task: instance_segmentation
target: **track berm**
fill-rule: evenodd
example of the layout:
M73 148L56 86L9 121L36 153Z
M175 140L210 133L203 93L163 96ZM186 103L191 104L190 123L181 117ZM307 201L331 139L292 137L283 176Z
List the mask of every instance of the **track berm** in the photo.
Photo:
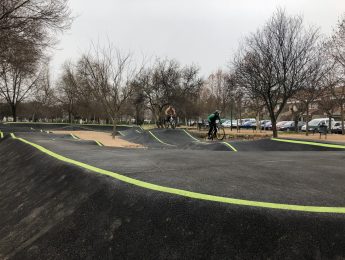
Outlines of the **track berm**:
M341 259L345 257L345 214L304 212L237 205L186 197L139 187L56 159L21 141L7 136L0 140L0 235L0 259L243 259ZM102 148L87 143L81 146L76 142L71 142L69 149L66 143L57 150L70 149L69 155L76 153L71 149L99 149L100 153ZM121 156L132 153L130 149L104 150L112 155L121 169ZM238 161L242 155L238 153L219 152L217 158L229 156L229 162ZM133 151L133 158L142 158L149 161L149 151ZM194 186L204 185L201 177L208 176L201 172L200 180L194 172ZM277 179L265 180L266 186L270 184L274 197ZM194 152L199 156L206 156L208 151L183 151L190 157ZM169 156L175 156L181 152L176 148L164 151ZM256 182L253 175L243 172L243 177L248 181ZM343 184L340 173L331 177L338 178L339 192ZM61 140L54 140L51 146L47 143L48 150L58 146ZM334 158L345 158L344 152L333 152ZM312 196L317 190L317 186L312 189L301 191ZM330 194L326 200L316 202L333 205ZM169 175L169 171L162 176L156 175L157 182ZM336 194L342 204L345 192ZM147 173L147 169L144 166L138 176ZM129 167L126 176L134 176ZM258 183L253 185L251 192L255 192ZM156 158L159 153L154 150L152 157ZM234 182L227 185L244 185ZM188 175L188 169L181 176ZM320 156L320 152L315 152L315 156ZM210 183L216 189L218 185ZM335 193L335 188L328 193Z

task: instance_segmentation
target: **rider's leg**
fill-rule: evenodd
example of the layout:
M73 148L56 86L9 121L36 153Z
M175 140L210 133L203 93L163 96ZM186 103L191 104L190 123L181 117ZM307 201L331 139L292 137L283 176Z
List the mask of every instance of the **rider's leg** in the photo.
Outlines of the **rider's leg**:
M164 120L165 120L165 124L164 122L166 128L170 127L169 126L170 121L170 117L168 114Z
M208 137L211 138L211 136L214 125L213 123L209 122L209 128Z

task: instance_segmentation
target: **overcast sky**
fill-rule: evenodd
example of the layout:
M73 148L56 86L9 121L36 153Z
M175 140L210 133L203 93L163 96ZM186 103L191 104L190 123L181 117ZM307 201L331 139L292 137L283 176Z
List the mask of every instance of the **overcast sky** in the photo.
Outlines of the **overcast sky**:
M122 50L134 53L136 57L163 57L174 58L184 65L193 63L199 65L203 76L207 75L219 68L225 68L237 49L241 40L245 36L261 27L278 7L284 8L290 15L299 14L304 15L305 25L317 25L325 35L330 35L338 20L345 12L345 0L96 0L69 0L74 17L77 16L70 30L63 34L52 59L52 67L54 74L58 73L65 59L75 61L83 52L88 50L92 41L106 44L108 40Z

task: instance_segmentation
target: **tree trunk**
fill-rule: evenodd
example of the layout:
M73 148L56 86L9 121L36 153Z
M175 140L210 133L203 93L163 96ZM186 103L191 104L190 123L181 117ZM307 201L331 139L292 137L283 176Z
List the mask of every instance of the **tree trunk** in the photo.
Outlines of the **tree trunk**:
M116 128L117 124L116 119L112 119L113 126L112 137L114 139L115 139L116 133Z
M307 117L306 122L306 136L310 135L309 134L308 130L309 132L309 105L307 105L306 112Z
M298 131L298 118L295 114L294 117L295 130L296 134Z
M16 110L17 108L15 104L12 104L11 107L13 119L13 122L17 122L17 115Z
M276 120L275 117L271 117L272 126L273 136L275 138L279 137L278 136L276 124Z
M70 125L72 122L72 115L71 111L68 111L68 121Z
M237 129L239 133L240 132L242 121L242 116L241 111L242 113L241 108L241 103L239 106L239 115L240 121L239 119L240 126L239 124Z
M261 133L260 117L260 113L257 113L256 120L256 127L255 131L257 132L259 127L260 130L259 130Z
M342 135L344 135L345 134L344 131L344 111L343 104L341 104L341 121Z
M232 123L233 121L232 122L233 119L233 107L231 103L230 114L231 124L230 128L232 132L233 125Z

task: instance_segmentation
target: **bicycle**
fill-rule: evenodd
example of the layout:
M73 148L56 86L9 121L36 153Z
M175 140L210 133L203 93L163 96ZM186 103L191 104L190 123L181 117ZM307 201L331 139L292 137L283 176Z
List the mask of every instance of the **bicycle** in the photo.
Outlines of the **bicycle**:
M215 129L214 127L211 132L211 140L216 139L220 141L224 139L225 137L225 131L224 127L220 124L221 125L217 124Z
M174 117L172 116L170 116L169 121L168 119L165 123L165 127L168 128L169 128L169 126L173 129L177 128L176 127L176 121Z

